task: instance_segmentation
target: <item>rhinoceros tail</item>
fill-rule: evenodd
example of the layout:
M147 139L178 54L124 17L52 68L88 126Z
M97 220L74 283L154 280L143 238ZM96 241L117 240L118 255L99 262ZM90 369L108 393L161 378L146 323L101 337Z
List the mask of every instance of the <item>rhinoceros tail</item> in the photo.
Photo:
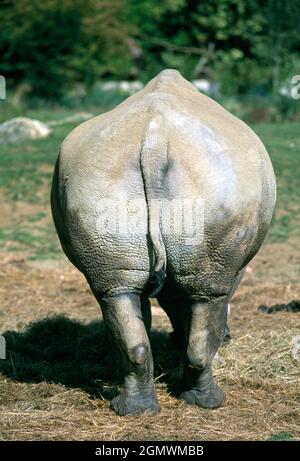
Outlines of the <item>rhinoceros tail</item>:
M147 289L149 297L153 297L159 292L163 285L166 275L166 253L161 232L161 222L160 215L162 195L164 187L164 181L168 166L168 145L166 137L164 133L164 123L162 115L158 114L152 116L146 128L141 151L140 162L143 180L148 213L148 233L153 253L152 261L150 263L152 267Z

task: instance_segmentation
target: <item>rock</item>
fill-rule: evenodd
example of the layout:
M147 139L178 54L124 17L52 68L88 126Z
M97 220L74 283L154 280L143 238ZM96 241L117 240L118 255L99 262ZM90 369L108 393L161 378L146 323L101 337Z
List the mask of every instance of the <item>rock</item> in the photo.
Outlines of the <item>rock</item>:
M72 115L70 116L60 120L56 120L48 122L48 125L51 126L55 126L62 125L68 123L80 123L85 121L93 117L95 115L94 114L86 112L79 112Z
M48 126L43 123L36 120L24 117L17 117L0 124L0 144L5 144L19 142L29 139L39 139L47 137L51 132Z
M122 91L122 92L130 94L130 95L135 93L141 90L144 86L142 82L138 81L108 81L106 82L102 82L98 84L98 86L101 90L106 91Z
M198 80L193 80L192 82L196 88L200 91L212 96L217 96L219 93L219 84L215 82L210 82L209 80L203 79L196 79Z

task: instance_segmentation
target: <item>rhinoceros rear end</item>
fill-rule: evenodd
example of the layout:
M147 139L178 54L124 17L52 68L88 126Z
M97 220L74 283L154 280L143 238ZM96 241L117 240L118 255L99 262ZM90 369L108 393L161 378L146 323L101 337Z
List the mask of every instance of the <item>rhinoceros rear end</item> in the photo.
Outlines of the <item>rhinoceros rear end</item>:
M165 70L148 83L146 87L109 112L87 121L71 132L63 142L55 169L52 188L52 208L54 221L63 249L70 260L85 276L102 309L103 316L120 351L125 375L123 390L110 404L119 415L159 410L153 379L153 362L148 336L151 320L149 297L156 296L161 306L167 313L174 329L174 338L186 345L182 399L188 403L214 409L222 404L224 395L212 378L211 363L225 334L228 304L242 276L246 266L261 246L271 221L275 200L275 179L271 163L264 146L251 129L212 100L200 93L175 70Z

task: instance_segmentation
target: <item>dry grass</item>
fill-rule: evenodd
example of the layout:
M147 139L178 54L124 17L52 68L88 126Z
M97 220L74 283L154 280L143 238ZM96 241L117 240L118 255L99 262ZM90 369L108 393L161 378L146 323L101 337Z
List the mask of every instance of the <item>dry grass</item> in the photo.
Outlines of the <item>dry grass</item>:
M272 437L300 439L300 356L293 354L293 337L299 334L300 314L286 312L268 315L257 312L257 307L262 304L286 303L300 297L300 283L289 284L273 270L272 257L276 258L276 247L268 246L252 265L232 304L231 324L233 340L220 351L225 363L216 364L215 374L226 394L225 407L212 411L186 405L174 397L180 382L180 356L171 347L168 337L169 325L168 320L160 309L154 305L152 344L155 359L158 396L162 410L159 416L150 415L119 417L110 411L108 399L116 394L121 378L115 358L99 314L99 309L82 276L68 264L59 262L30 264L18 254L1 255L4 263L0 272L0 311L1 331L7 339L8 359L0 362L0 439L5 440L238 440L266 440ZM293 251L293 264L300 253ZM285 269L281 268L282 272L287 271L289 257L287 256ZM257 277L261 270L265 278ZM291 280L290 272L285 276Z

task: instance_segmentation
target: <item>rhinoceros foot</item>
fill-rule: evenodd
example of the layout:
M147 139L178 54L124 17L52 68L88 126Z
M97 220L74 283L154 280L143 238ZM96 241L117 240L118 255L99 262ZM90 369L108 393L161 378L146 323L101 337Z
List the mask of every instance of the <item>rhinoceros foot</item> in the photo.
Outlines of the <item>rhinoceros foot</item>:
M126 395L125 393L121 393L111 401L110 406L118 415L123 416L131 414L138 414L148 412L153 414L157 414L160 410L160 406L155 396L133 396Z
M220 407L224 401L224 393L218 385L214 383L208 388L204 390L192 389L185 391L180 394L180 399L184 400L187 403L193 405L197 405L201 407L211 409Z

